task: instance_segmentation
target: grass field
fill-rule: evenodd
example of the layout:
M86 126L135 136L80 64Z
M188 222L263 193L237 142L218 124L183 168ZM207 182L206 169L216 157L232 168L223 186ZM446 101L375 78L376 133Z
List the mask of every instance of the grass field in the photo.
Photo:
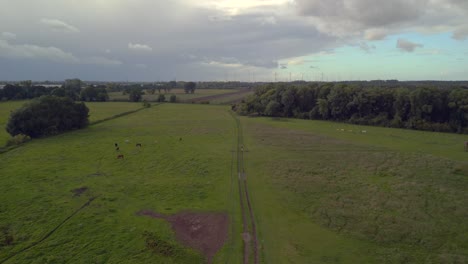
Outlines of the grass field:
M105 119L121 113L132 111L136 110L142 107L142 103L116 102L99 103L93 102L87 102L86 104L89 109L89 121L93 122ZM10 117L10 112L21 107L21 106L28 101L11 101L7 102L0 102L0 147L3 146L10 137L10 135L6 132L5 127L8 121L9 115Z
M188 210L225 212L232 216L232 227L236 226L236 209L232 202L236 200L230 186L231 178L232 149L234 145L234 125L226 108L199 106L182 107L168 104L143 110L137 113L95 125L85 129L45 139L35 140L22 147L3 154L0 161L0 200L9 202L0 204L0 224L4 234L12 235L14 242L10 245L2 245L0 252L0 261L40 240L92 197L97 197L94 201L67 221L49 237L34 247L16 255L5 263L62 263L69 262L94 263L202 263L203 259L200 254L177 244L168 224L164 221L135 215L139 210L146 209L167 214ZM169 256L159 255L145 249L144 231L155 233L175 248L176 254ZM235 240L231 235L231 242L217 255L216 259L228 260L232 263L239 263ZM125 155L125 159L116 159L115 142L120 143L120 152ZM89 188L80 196L76 196L71 190ZM144 144L141 149L135 147L135 141Z
M465 160L468 154L463 151L464 135L445 134L382 128L353 126L336 123L287 119L275 120L268 118L243 118L247 145L246 168L256 211L258 224L264 243L263 258L269 263L468 263L468 194L468 164Z
M31 142L0 155L0 200L5 202L0 204L0 262L10 263L204 263L203 256L195 250L181 246L167 221L135 215L141 210L150 210L167 215L187 211L228 213L230 218L229 237L225 245L215 257L214 263L242 263L242 221L237 182L236 157L237 139L244 143L243 162L256 226L261 263L468 263L468 163L463 149L464 135L425 132L360 126L320 121L239 117L243 137L238 139L236 122L226 106L187 104L161 104L135 113L93 125L85 129ZM99 120L119 113L137 109L141 104L115 103L90 104L91 116ZM152 251L144 240L147 233L156 235L171 254ZM115 142L119 143L124 159L116 159ZM143 148L135 148L135 143L143 143ZM83 195L76 195L76 190L84 190Z
M166 93L163 91L160 93L165 95L166 101L169 101L170 95L176 95L177 101L184 101L208 96L225 94L230 93L237 91L233 89L196 89L195 94L186 94L184 89L172 89L170 92ZM122 92L113 92L109 94L109 100L126 101L129 99L128 95L123 95ZM144 94L142 99L148 101L157 101L159 94L157 90L156 90L155 94Z

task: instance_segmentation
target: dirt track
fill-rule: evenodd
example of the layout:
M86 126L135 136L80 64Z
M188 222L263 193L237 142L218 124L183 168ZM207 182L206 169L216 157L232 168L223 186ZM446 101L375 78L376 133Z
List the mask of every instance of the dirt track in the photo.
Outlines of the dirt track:
M242 128L240 122L237 117L232 115L236 122L237 132L238 137L237 140L237 163L238 183L240 199L240 205L242 214L243 224L243 234L242 234L244 245L243 259L243 263L245 264L249 263L250 257L250 249L252 249L254 263L257 264L259 263L259 250L256 226L255 221L254 215L254 211L252 205L249 194L247 182L247 176L245 172L244 163L244 154L247 150L244 145L243 141L243 137ZM247 204L247 210L244 204L244 200Z

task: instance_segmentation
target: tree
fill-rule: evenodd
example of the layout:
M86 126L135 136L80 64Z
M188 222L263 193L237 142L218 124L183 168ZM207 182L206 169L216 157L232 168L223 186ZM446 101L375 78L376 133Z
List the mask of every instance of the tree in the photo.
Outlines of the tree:
M75 103L70 98L64 97L48 96L44 96L27 103L19 109L11 113L6 129L11 136L15 136L19 134L23 134L35 138L45 136L53 135L70 130L82 128L88 126L88 114L89 110L84 103Z
M160 102L165 102L165 95L163 94L159 94L158 99L157 101Z
M129 92L129 100L133 102L137 102L141 101L142 97L142 93L143 94L141 90L137 88L132 88Z
M81 80L79 79L67 79L62 86L62 88L64 88L66 92L66 96L74 100L78 100L81 90L83 84Z
M194 82L187 82L186 84L185 82L184 89L185 93L192 93L192 95L195 91L196 87L196 83Z
M177 99L176 100L176 95L171 95L169 101L172 103L176 103Z

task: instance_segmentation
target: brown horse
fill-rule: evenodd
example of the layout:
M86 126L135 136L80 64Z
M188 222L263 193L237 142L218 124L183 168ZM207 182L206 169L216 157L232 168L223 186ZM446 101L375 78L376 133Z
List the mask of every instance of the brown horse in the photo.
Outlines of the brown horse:
M123 154L119 154L118 156L117 154L117 159L123 159L124 157L124 155Z
M141 143L137 143L136 146L137 147L142 147L142 144Z

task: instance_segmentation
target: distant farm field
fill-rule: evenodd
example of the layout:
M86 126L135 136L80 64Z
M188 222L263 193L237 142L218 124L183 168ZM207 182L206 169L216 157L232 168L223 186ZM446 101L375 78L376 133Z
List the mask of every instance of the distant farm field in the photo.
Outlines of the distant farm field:
M229 106L186 104L159 104L137 112L93 125L85 129L31 142L0 155L0 201L0 249L0 263L205 263L212 257L214 263L255 263L255 258L261 263L468 263L468 257L468 155L463 149L464 135L425 132L305 120L237 117L229 112ZM209 230L220 230L219 248L209 252L186 244L175 227L177 222L189 225L193 236L205 229L202 220L207 214L218 217ZM98 120L140 108L141 103L89 103L91 116ZM178 216L203 214L186 222ZM222 221L227 229L217 229ZM240 190L248 190L246 197ZM252 223L244 221L251 217Z
M162 89L161 94L165 95L167 102L171 95L176 95L176 98L180 101L185 101L198 98L217 95L232 93L238 90L233 89L196 89L194 94L189 94L185 93L184 89L172 89L172 91L165 93ZM129 99L129 96L121 93L123 92L111 92L109 94L110 100L124 101ZM144 94L141 100L153 101L157 101L160 94L157 89L155 94Z

